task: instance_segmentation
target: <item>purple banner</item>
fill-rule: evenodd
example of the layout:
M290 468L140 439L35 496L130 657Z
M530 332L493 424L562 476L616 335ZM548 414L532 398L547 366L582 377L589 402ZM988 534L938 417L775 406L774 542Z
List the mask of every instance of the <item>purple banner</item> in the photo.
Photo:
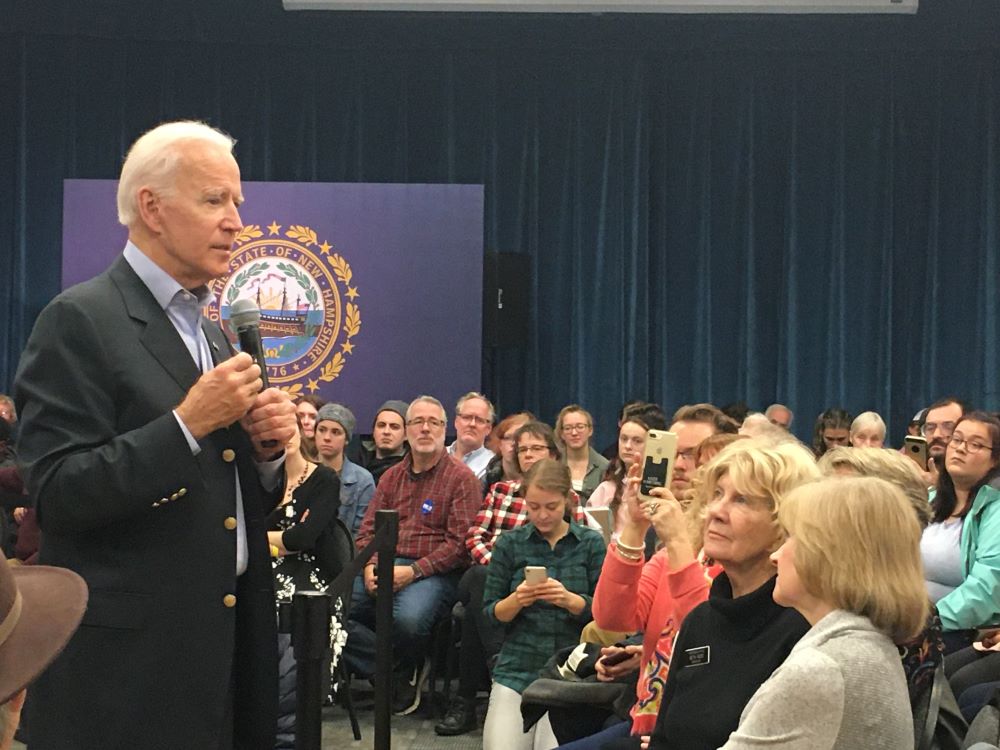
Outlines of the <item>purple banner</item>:
M296 395L310 393L349 405L358 419L358 432L368 432L378 406L389 398L408 400L424 392L439 397L450 411L458 396L481 385L483 188L479 185L434 185L244 182L245 205L240 210L244 226L235 244L229 276L212 284L215 301L206 313L236 338L227 325L230 306L241 297L254 300L260 308L271 383ZM116 180L64 180L62 288L92 278L110 265L124 246L128 232L116 222Z

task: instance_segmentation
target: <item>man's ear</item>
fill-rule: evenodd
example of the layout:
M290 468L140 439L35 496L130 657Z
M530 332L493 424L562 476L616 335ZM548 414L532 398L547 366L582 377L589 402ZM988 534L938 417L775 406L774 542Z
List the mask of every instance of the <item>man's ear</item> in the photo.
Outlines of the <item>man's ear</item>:
M139 187L137 198L137 204L139 217L143 224L152 232L156 234L160 233L162 221L161 212L162 204L159 196L148 186Z

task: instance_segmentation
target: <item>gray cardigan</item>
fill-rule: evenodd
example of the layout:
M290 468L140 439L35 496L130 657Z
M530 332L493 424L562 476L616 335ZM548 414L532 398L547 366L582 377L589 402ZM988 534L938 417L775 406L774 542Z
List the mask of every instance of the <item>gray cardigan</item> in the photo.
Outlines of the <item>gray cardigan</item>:
M738 728L732 734L722 750L747 750L764 747L794 750L912 750L914 744L911 712L906 683L898 652L890 639L874 628L869 619L841 610L835 610L814 625L792 650L787 658L758 689L743 710Z

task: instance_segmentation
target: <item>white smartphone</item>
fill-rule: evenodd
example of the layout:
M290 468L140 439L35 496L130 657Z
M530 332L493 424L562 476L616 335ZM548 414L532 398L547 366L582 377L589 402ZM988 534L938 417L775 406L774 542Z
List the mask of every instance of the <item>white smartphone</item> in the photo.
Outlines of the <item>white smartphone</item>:
M546 566L529 566L531 565L525 567L525 581L530 585L535 585L546 582L548 578Z
M642 475L639 492L643 498L651 499L650 491L657 487L668 487L670 482L677 451L677 438L676 434L666 431L650 429L647 434L643 463Z

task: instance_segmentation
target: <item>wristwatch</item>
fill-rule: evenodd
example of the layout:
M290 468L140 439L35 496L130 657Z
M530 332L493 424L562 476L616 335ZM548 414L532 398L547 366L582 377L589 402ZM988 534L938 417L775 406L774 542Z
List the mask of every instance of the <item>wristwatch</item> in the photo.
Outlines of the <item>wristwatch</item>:
M420 567L415 563L411 563L410 567L414 574L414 580L420 580L423 576Z

